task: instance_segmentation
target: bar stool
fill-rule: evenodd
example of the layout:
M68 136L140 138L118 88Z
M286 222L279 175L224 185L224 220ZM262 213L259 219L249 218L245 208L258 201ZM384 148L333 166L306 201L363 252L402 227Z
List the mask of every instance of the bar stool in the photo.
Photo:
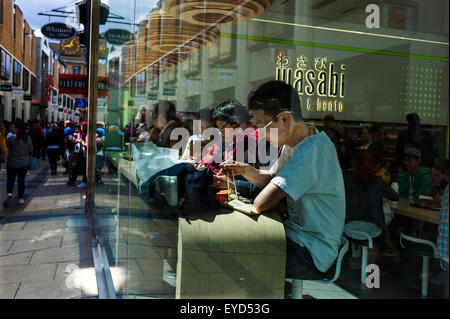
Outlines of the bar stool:
M341 239L341 246L339 250L338 255L334 263L326 273L320 274L310 275L306 275L300 279L292 279L286 278L286 281L292 283L292 299L302 299L303 293L303 281L307 280L311 280L320 283L324 284L328 284L332 283L338 279L340 274L341 267L342 261L344 256L348 250L349 244L348 240L344 236Z
M424 298L428 295L428 286L429 266L429 262L431 257L435 258L439 258L439 254L436 245L432 242L427 240L406 235L402 232L400 232L400 245L404 248L410 253L416 255L422 256L423 260L422 265L422 274L421 293Z
M344 225L344 233L350 240L353 246L357 246L362 248L361 269L361 282L364 286L366 283L366 275L367 277L366 269L368 261L368 249L373 247L373 239L381 234L382 230L374 224L369 222L361 221L351 221Z

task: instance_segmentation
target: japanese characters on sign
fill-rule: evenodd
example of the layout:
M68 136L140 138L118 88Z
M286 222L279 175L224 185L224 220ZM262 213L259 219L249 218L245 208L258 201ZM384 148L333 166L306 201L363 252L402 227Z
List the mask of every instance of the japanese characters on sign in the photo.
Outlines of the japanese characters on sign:
M327 57L316 57L312 59L302 54L296 58L296 63L295 68L291 67L289 57L280 53L277 58L276 80L283 81L293 86L297 91L300 97L302 103L308 111L329 112L344 112L345 82L345 72L346 68L345 64L341 64L339 68L335 63L328 61Z

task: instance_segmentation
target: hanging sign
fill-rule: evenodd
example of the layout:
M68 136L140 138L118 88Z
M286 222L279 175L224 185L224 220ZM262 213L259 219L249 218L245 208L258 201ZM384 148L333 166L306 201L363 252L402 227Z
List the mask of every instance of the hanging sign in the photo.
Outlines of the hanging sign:
M43 35L50 39L61 40L73 38L76 34L76 30L72 27L68 27L65 23L49 23L41 27L41 31Z
M10 84L1 84L0 87L0 91L12 92L12 85Z
M117 45L121 45L124 43L134 39L133 34L130 32L126 30L122 29L108 29L103 35L103 36L109 43Z

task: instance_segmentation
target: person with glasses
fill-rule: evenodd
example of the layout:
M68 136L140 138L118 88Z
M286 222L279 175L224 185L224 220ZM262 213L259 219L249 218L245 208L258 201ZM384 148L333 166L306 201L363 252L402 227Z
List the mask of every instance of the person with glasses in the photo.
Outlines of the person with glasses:
M431 176L429 168L421 165L421 160L422 156L420 150L416 148L412 147L407 147L404 152L403 162L405 170L405 173L400 177L399 184L399 196L405 199L409 199L413 201L417 201L420 195L424 195L427 190L431 192L432 188Z
M274 209L286 198L287 204L288 216L284 223L287 239L286 244L286 277L294 279L306 274L324 273L331 267L337 257L345 220L345 191L342 173L333 143L325 133L309 128L303 119L300 101L297 91L291 86L282 81L271 81L261 85L249 94L248 105L254 125L266 129L266 136L278 146L285 145L292 149L292 154L283 167L279 167L275 176L241 163L229 162L221 164L224 170L233 170L235 174L239 174L255 185L263 188L254 201L255 209L260 213Z

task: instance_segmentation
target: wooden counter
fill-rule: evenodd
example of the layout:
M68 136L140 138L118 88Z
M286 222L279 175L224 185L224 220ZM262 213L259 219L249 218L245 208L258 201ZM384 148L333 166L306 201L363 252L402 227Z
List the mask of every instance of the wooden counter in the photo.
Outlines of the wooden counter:
M286 240L284 227L277 213L271 212L256 216L251 216L235 211L224 209L217 212L204 212L195 216L189 215L189 219L179 218L178 242L178 254L176 292L176 299L195 298L265 298L284 299L285 279Z
M400 199L397 204L389 202L390 207L394 214L397 214L413 218L419 220L436 224L440 224L440 211L421 208L411 206L409 200L405 199Z

